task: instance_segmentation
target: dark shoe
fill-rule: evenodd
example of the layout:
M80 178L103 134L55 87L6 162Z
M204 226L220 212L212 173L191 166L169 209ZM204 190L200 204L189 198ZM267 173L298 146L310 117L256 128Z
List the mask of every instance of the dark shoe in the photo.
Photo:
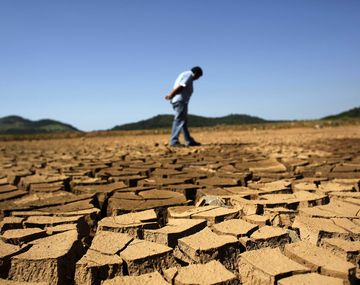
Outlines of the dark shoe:
M191 142L187 144L185 145L187 146L191 146L189 147L194 146L200 146L201 144L201 143L194 141Z
M170 147L174 147L179 148L185 147L185 145L180 143L177 143L170 145Z

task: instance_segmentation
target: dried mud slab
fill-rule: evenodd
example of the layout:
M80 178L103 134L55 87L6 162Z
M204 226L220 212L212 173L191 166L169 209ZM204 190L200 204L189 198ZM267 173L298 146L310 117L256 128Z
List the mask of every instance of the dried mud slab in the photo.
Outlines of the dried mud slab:
M75 284L100 284L101 281L113 278L117 276L123 276L124 268L122 259L119 255L121 251L125 249L129 245L133 238L126 234L106 231L98 231L93 240L90 248L84 256L76 263Z
M290 237L288 232L282 228L269 226L264 226L252 233L249 238L245 237L242 237L239 239L241 244L244 246L247 251L256 249L265 248L265 247L270 248L284 248L285 244L290 243Z
M206 220L208 226L227 220L237 218L240 216L240 210L235 208L226 208L218 206L211 206L197 207L191 206L187 207L185 206L183 207L172 207L168 209L168 213L169 217L174 218L178 218L197 219Z
M5 217L0 223L0 232L1 234L10 229L19 229L23 228L23 224L24 218L16 217Z
M178 247L174 254L179 259L188 264L195 263L206 263L213 260L219 260L228 270L237 271L237 265L236 261L240 252L240 245L238 241L235 237L227 235L219 235L212 232L209 228L206 228L197 233L178 240Z
M14 245L6 243L1 240L0 241L0 278L6 278L8 277L8 273L11 267L10 261L11 262L12 257L24 252L29 249L29 245L22 246Z
M127 247L133 239L133 238L126 234L113 232L103 231L98 231L93 240L90 249L109 255L114 255L119 253Z
M28 192L23 190L18 190L18 188L17 187L13 185L7 184L8 185L4 185L0 186L0 202L3 202L18 198L22 197L28 194Z
M340 257L345 260L350 262L358 266L359 268L360 264L359 265L360 257L360 241L350 241L337 238L326 238L321 240L321 246L329 250L334 254Z
M260 215L255 214L251 215L247 215L242 217L242 219L250 223L255 224L261 227L263 226L270 225L270 217L265 215Z
M193 264L185 267L177 268L172 268L166 271L164 275L166 279L170 284L181 285L199 284L224 285L235 285L240 284L238 278L231 272L226 269L220 262L216 261L211 261L204 264Z
M309 285L313 284L320 285L343 285L344 281L341 279L322 275L315 273L309 273L307 274L300 274L289 277L279 280L278 285Z
M213 232L214 232L221 235L231 235L236 237L237 238L244 237L248 237L255 231L259 228L259 226L249 223L241 219L232 219L213 225L212 228Z
M27 218L23 223L25 227L33 228L34 227L43 228L48 227L52 227L60 225L69 224L76 224L85 223L83 216L78 215L80 216L68 216L64 217L58 216L32 216Z
M266 222L274 226L288 228L292 226L294 222L297 215L298 211L285 208L281 207L277 207L275 208L268 208L264 209L264 216L269 218L267 219L270 219Z
M212 188L208 188L198 189L196 195L196 201L197 203L203 199L209 196L212 197L217 197L224 201L225 202L227 206L231 205L230 200L231 197L235 196L248 199L254 199L258 198L258 193L260 192L247 187L241 186L234 186L234 187Z
M20 245L24 243L27 243L33 240L41 238L47 236L46 231L39 228L29 228L25 229L13 229L5 231L0 237L4 242L16 245Z
M161 274L155 271L155 272L144 274L137 276L130 276L116 277L112 279L104 281L101 285L116 285L120 284L125 285L148 285L152 284L163 285L169 285L169 283L165 281Z
M304 208L300 209L299 214L305 216L323 218L350 218L352 219L360 217L359 206L349 203L333 199L330 203L325 205L308 208Z
M79 285L84 284L101 284L101 281L113 278L117 276L123 276L123 260L117 255L107 255L97 251L89 249L85 255L76 263L76 270L74 280L75 278L75 284Z
M307 241L315 245L319 244L320 241L324 238L340 238L350 240L352 234L340 227L336 225L333 221L329 219L319 218L311 218L309 217L297 216L292 226L294 229L298 229L300 233L300 238L305 241Z
M101 220L98 224L98 231L110 231L122 233L126 233L135 238L142 238L144 229L155 229L159 228L159 224L157 218L157 216L154 210L148 210L146 211L136 212L117 216L107 217Z
M27 251L16 256L11 259L11 267L9 273L9 279L17 281L34 282L50 282L53 284L68 284L74 278L75 264L77 260L82 254L82 248L77 238L78 235L76 231L67 231L67 232L37 240L35 244Z
M242 284L247 285L257 284L272 285L277 285L278 280L292 275L310 272L308 268L298 263L293 261L282 254L279 249L273 249L265 248L262 249L245 252L240 255L239 262L239 273Z
M99 202L99 206L102 207L107 199L115 192L121 189L127 188L126 184L122 182L114 182L116 183L112 183L101 185L77 185L73 187L72 192L78 195L83 194L96 194L97 198Z
M314 245L304 241L286 245L284 250L284 254L293 260L301 264L303 264L314 272L319 272L323 275L339 278L351 282L355 279L356 268L353 264L346 261L338 257L328 250Z
M126 265L126 270L129 275L139 275L155 271L161 271L171 267L175 265L175 260L172 253L173 253L172 248L157 243L151 242L144 240L133 240L125 249L120 252L120 257L125 261Z
M154 189L152 190L142 191L138 194L133 194L126 197L124 195L119 199L115 196L109 199L109 203L107 211L109 215L117 215L127 213L133 211L141 211L151 209L165 209L168 207L179 205L183 205L187 204L187 200L184 195L173 191L159 190Z
M47 282L21 282L9 280L0 279L0 285L49 285L53 283Z
M150 241L166 245L173 248L178 244L178 240L182 238L196 233L200 231L205 228L207 224L205 220L197 219L169 219L167 224L163 227L159 229L151 230L144 229L144 239Z

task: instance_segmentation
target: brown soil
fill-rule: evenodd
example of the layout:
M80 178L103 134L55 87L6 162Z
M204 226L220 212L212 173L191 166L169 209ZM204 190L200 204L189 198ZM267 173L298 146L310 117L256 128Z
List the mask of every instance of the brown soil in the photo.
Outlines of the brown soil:
M193 132L197 141L203 142L203 146L187 148L171 148L167 146L168 134L126 133L110 137L90 137L46 140L2 142L0 146L0 284L229 284L358 284L360 257L360 129L357 125L327 128L300 128L265 130L216 129Z

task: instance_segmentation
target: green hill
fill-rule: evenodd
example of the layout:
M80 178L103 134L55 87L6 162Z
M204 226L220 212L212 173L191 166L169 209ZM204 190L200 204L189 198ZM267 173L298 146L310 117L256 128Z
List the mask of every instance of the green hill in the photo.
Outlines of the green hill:
M232 114L227 116L221 117L217 117L213 118L194 115L189 115L188 118L190 127L209 127L219 125L234 125L245 124L260 123L264 123L269 122L265 120L260 118L247 115ZM174 115L158 115L149 119L127 124L116 126L110 130L138 130L153 129L170 128L173 120Z
M321 119L323 120L341 120L356 119L360 119L360 107L356 107L356 108L351 109L347 111L334 115L328 116Z
M66 132L81 132L71 125L62 123L57 121L48 119L44 119L36 121L32 121L27 119L25 119L19 116L9 116L0 118L0 134L14 135L35 134L57 133Z

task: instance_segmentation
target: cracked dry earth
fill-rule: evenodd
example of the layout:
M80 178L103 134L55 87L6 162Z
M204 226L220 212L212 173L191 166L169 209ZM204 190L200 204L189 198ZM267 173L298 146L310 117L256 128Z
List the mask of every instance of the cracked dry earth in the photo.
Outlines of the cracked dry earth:
M165 146L167 135L147 135L18 142L4 142L0 144L0 284L244 284L277 284L282 285L305 284L359 284L360 220L360 129L356 126L319 129L296 129L261 131L229 131L199 132L195 134L197 139L208 144L194 148L170 149Z

